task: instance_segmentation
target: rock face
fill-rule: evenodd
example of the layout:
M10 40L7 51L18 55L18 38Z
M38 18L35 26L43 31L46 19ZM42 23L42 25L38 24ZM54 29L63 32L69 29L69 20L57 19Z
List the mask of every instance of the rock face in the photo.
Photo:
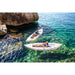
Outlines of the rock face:
M0 35L4 35L8 32L7 31L6 25L0 25Z
M19 26L24 24L28 24L38 20L39 18L38 14L36 13L0 13L0 35L4 35L8 32L7 31L6 25L11 26ZM13 30L12 29L12 31L13 31ZM15 30L14 29L14 31L15 31Z
M19 26L23 24L26 24L31 23L38 20L39 17L37 13L0 13L0 19L1 23L5 23L6 25L15 26Z

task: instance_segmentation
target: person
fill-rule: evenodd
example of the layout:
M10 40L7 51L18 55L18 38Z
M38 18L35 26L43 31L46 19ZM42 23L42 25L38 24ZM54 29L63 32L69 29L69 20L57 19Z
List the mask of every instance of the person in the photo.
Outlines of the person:
M46 42L40 45L33 45L33 47L48 47L48 41L46 41Z
M33 38L39 34L39 32L40 31L36 30L35 33L30 37Z

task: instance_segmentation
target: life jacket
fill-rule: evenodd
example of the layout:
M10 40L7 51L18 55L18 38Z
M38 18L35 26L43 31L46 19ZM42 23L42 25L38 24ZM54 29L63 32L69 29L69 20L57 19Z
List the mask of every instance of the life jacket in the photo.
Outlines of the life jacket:
M46 43L42 44L45 46L46 46Z
M38 34L40 32L36 31L35 34Z

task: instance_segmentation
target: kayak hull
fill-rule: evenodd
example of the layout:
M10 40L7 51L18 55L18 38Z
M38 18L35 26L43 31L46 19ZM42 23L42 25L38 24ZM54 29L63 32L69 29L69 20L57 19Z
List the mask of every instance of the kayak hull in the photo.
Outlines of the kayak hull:
M33 38L30 37L34 34L34 33L27 38L26 42L34 41L35 40L42 35L43 31L43 29L39 29L41 30L37 30L39 31L39 35L38 35Z
M51 43L47 44L50 46L48 47L43 47L45 48L41 47L33 47L33 45L41 45L43 43L35 43L31 44L25 44L24 46L31 49L36 50L42 51L45 50L54 50L60 47L62 44L56 43Z

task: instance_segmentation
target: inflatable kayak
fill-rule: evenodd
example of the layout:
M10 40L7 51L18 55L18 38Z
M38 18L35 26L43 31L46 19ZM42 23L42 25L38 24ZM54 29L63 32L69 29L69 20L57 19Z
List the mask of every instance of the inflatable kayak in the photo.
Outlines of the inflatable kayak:
M31 37L35 32L27 38L26 42L34 41L35 40L42 35L43 31L43 29L39 29L41 30L37 30L39 31L39 35L38 35L33 38L31 38Z
M62 44L56 43L50 43L49 42L48 47L43 47L45 48L41 47L32 47L35 45L41 45L43 43L34 43L32 44L25 44L24 46L31 49L36 50L42 51L43 50L54 50L60 47Z

